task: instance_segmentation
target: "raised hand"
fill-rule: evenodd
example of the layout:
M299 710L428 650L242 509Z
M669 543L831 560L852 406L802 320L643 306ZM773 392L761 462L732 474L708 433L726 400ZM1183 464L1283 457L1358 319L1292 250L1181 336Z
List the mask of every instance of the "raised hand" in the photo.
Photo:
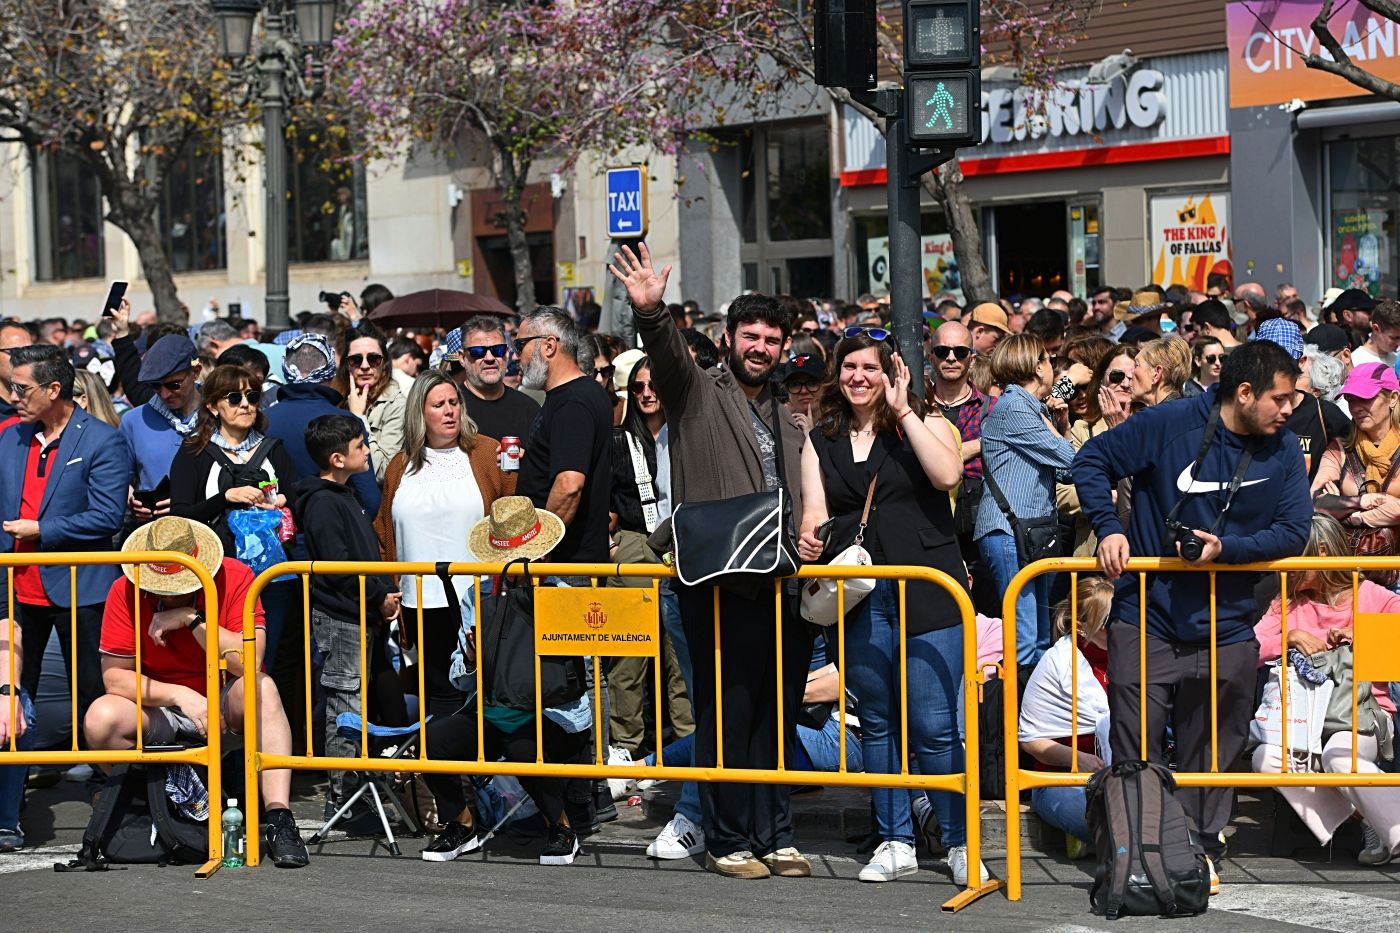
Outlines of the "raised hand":
M903 412L908 406L908 396L911 377L907 366L898 354L894 354L892 358L893 380L887 375L882 374L886 402L896 414Z
M627 246L623 246L622 251L614 254L614 263L609 264L608 269L614 277L624 284L631 304L636 308L650 310L658 308L663 304L665 290L671 269L669 264L663 267L658 274L654 268L649 251L645 243L640 243L636 254Z

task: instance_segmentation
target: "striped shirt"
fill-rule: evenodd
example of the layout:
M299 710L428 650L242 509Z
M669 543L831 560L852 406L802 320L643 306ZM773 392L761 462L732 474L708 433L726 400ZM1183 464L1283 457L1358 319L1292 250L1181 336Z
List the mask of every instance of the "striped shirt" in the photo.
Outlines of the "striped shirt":
M1020 386L1008 386L983 421L981 435L984 473L990 472L1014 514L1019 518L1030 519L1052 515L1054 511L1054 485L1056 481L1071 483L1069 471L1075 452L1069 441L1047 427L1042 416L1048 416L1046 405ZM994 496L987 489L982 497L974 533L976 540L995 530L1011 533L1011 529Z

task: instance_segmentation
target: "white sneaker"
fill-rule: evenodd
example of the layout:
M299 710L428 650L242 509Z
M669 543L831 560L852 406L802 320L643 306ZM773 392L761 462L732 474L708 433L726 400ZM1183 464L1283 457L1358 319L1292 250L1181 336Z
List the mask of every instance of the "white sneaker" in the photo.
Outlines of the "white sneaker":
M966 845L951 847L948 851L946 858L947 863L951 870L955 884L961 887L967 886L969 874L968 867L968 854ZM989 877L984 863L979 860L980 873L978 883L980 884Z
M64 772L64 781L78 783L89 781L94 772L89 764L78 764L71 767Z
M609 777L607 781L612 798L615 801L624 800L635 787L635 782L630 779ZM629 751L625 748L610 746L606 764L611 765L631 765L635 764Z
M703 830L682 814L676 813L647 849L647 855L652 858L664 860L675 860L685 858L699 854L705 850L705 839Z
M869 862L859 873L859 880L863 882L886 882L917 872L918 866L914 847L906 843L898 841L884 841L875 851Z

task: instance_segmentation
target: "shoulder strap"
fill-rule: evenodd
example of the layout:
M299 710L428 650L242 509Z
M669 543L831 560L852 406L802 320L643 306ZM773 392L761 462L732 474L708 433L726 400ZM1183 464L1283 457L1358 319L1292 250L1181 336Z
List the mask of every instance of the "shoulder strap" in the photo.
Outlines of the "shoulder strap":
M784 446L780 409L776 394L770 392L770 397L773 423L772 428L776 449L776 460L779 482L779 488L786 489L786 482Z
M859 545L863 544L864 532L867 526L872 505L874 493L878 476L878 470L876 475L872 476L868 488L859 524L859 528L854 540L854 544Z
M993 471L984 462L983 479L985 487L991 493L996 504L1010 522L1014 516L1007 500L992 475Z
M1176 900L1168 877L1162 852L1163 836L1162 831L1165 819L1164 789L1153 772L1144 770L1136 775L1138 832L1137 838L1142 864L1156 895L1164 916L1174 915L1177 909Z
M624 430L623 434L627 442L631 461L634 479L639 495L646 530L650 533L655 530L660 521L660 516L654 484L645 457L641 442L629 431Z

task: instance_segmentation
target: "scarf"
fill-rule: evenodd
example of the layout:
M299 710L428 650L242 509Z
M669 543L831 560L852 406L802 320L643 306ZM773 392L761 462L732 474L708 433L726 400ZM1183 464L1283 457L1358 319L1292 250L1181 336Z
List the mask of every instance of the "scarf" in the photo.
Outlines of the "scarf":
M1391 430L1378 445L1359 433L1354 449L1364 469L1365 480L1369 488L1373 488L1377 491L1382 491L1381 486L1396 456L1400 451L1400 431Z
M284 375L290 384L316 384L328 382L336 376L335 354L326 336L315 333L301 333L288 342L286 353L282 366ZM325 357L325 362L317 368L307 373L302 373L297 366L290 362L290 358L302 347L309 345L315 347Z
M263 435L255 430L250 430L248 436L239 445L233 445L218 431L214 431L210 437L210 442L229 453L244 453L257 447L263 439Z
M183 416L171 410L158 395L153 395L147 403L150 407L167 421L177 433L183 436L191 433L194 429L198 414L198 410L188 416Z

